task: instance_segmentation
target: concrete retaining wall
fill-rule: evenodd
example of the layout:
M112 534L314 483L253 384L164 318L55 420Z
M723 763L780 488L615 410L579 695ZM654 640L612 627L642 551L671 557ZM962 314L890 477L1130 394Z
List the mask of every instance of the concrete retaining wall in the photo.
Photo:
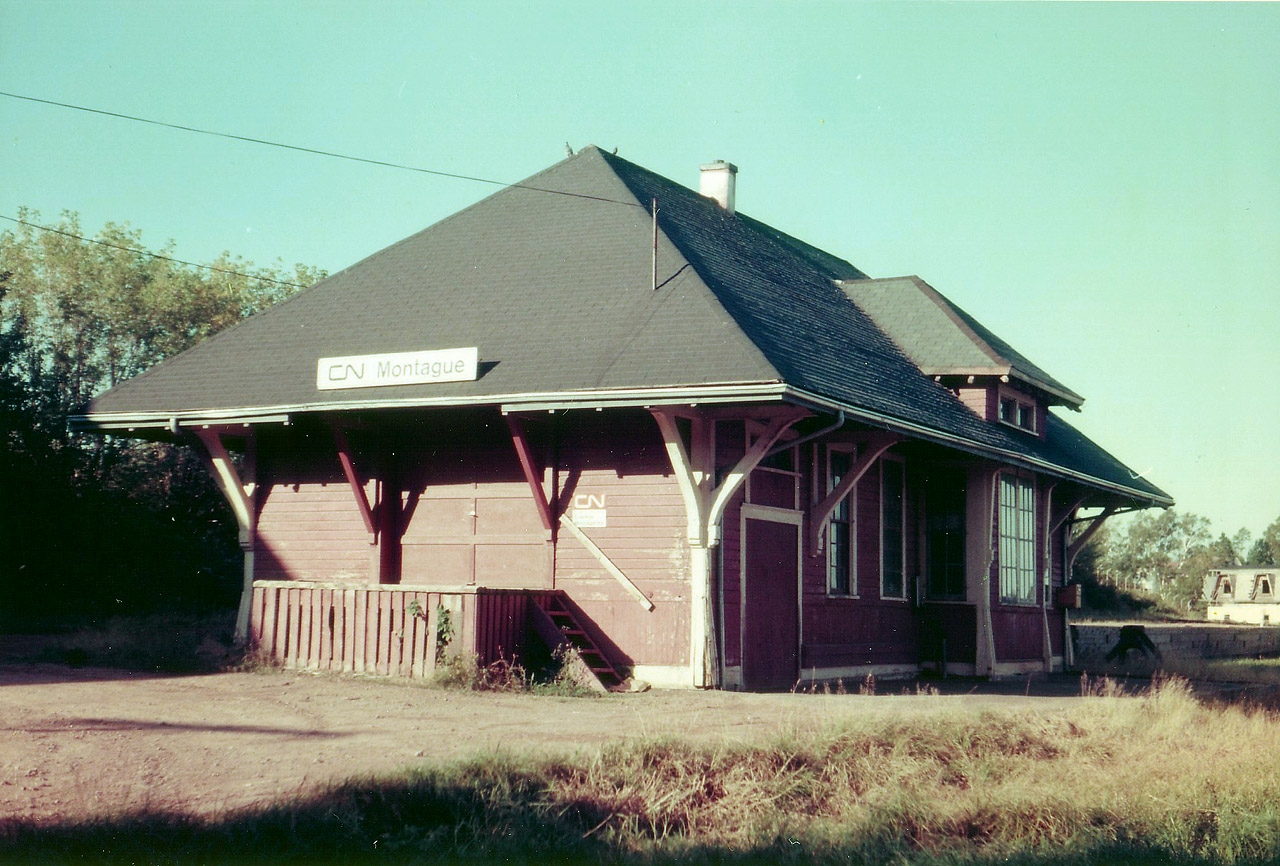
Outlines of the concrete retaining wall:
M1071 624L1076 669L1085 669L1107 665L1106 655L1121 641L1120 629L1124 626L1140 626L1164 659L1202 659L1280 655L1280 626L1202 623L1153 623L1089 622ZM1129 658L1141 657L1141 653L1129 652Z

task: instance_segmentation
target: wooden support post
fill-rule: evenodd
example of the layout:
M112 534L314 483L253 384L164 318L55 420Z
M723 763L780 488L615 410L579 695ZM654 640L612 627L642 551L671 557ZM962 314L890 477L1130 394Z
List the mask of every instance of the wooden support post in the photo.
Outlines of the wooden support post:
M719 677L718 665L713 664L716 654L713 608L711 602L711 551L719 542L719 523L729 502L764 456L790 427L808 414L802 410L784 412L770 420L766 429L713 490L714 467L711 463L710 439L715 427L704 419L694 419L692 448L686 449L672 409L650 409L661 432L668 457L685 503L688 542L690 546L690 613L691 629L690 664L694 688L715 687Z
M1043 510L1043 539L1042 552L1044 559L1042 586L1043 597L1041 603L1043 626L1043 654L1046 674L1052 670L1052 650L1048 611L1052 603L1052 549L1051 545L1053 492L1058 482L1054 480L1048 484L1044 493Z
M975 669L995 678L998 661L994 635L991 597L993 590L991 576L992 567L998 562L998 539L997 534L999 501L1000 467L996 466L990 472L990 484L983 484L983 491L989 498L985 501L986 514L985 538L987 542L988 554L979 582L981 592L977 608L979 633Z
M254 561L254 534L256 526L255 501L256 488L253 440L251 436L246 463L247 483L243 481L218 432L208 428L199 428L194 431L203 448L201 455L218 488L230 505L237 520L239 546L243 555L242 590L236 618L236 640L243 641L248 638L252 604Z

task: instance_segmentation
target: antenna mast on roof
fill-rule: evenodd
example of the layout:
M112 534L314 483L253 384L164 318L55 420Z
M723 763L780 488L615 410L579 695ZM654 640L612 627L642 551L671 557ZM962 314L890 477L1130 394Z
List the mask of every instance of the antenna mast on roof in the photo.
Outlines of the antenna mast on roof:
M652 209L652 256L651 283L653 291L658 289L657 273L658 227L658 223L657 219L658 209L656 197L653 197L651 201Z

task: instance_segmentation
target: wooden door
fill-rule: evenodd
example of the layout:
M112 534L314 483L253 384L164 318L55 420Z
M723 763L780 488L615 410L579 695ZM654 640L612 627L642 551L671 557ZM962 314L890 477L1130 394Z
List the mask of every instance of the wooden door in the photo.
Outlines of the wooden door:
M742 532L742 580L743 602L742 637L742 672L744 689L761 691L791 689L798 679L799 641L799 564L800 526L793 522L751 517L744 514Z

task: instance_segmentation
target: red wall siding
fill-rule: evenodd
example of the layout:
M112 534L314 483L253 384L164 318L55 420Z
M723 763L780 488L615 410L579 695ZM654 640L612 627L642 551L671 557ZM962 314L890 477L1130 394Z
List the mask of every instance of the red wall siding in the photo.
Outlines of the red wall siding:
M853 495L857 497L856 526L857 598L828 597L826 589L827 559L825 553L816 556L806 555L804 581L804 639L802 665L809 668L835 666L913 664L919 661L917 614L910 601L881 598L881 526L880 471L878 465L872 467L859 482ZM916 547L912 523L914 511L912 488L907 484L907 527L904 579L909 600L914 592ZM818 489L826 489L824 478Z
M555 550L555 588L563 590L594 622L601 624L620 659L634 663L661 665L688 664L689 643L689 548L684 504L655 421L646 412L568 416L560 428L558 452L560 500L567 511L576 503L597 507L602 501L608 525L581 529L656 606L647 612L576 537L561 528Z
M254 569L255 579L369 582L376 579L376 549L362 519L353 493L344 477L335 450L325 454L322 447L296 446L288 451L260 449L258 460L259 494ZM366 494L372 499L374 484L366 487Z
M992 410L994 389L990 387L982 387L958 388L958 394L960 401L980 417L989 420L995 419Z
M549 545L530 491L510 440L497 437L491 442L478 442L466 447L438 447L415 457L415 469L404 478L406 515L402 536L401 583L437 586L470 585L498 588L551 588L551 567Z

